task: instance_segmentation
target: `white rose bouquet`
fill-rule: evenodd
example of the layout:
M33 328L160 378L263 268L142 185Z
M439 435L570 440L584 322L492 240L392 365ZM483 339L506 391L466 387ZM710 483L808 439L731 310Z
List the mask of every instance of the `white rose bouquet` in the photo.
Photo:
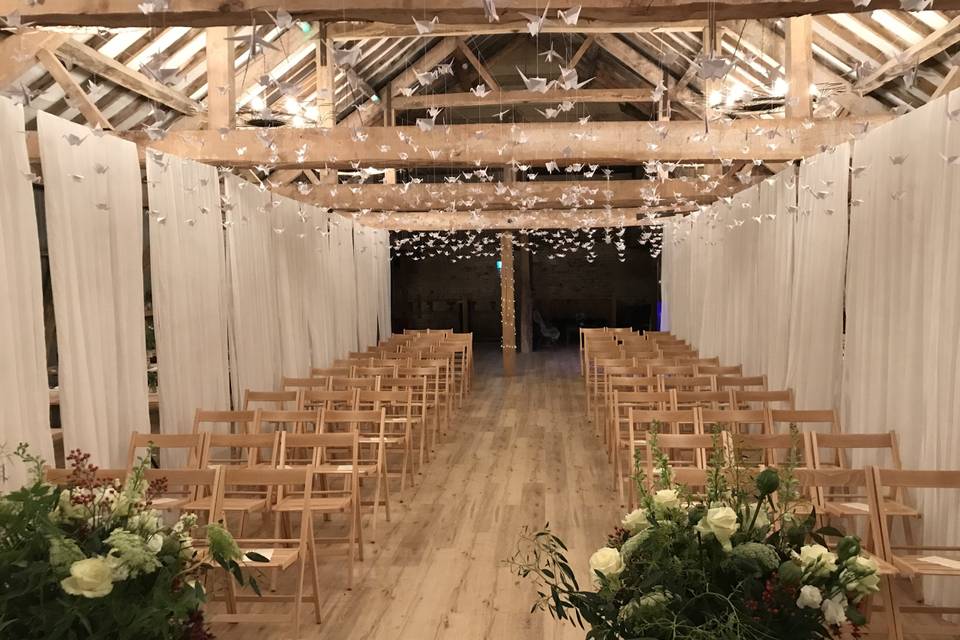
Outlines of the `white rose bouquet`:
M880 589L876 563L861 555L859 540L828 527L816 529L816 516L797 494L792 460L778 470L753 471L727 462L715 440L705 495L693 495L689 489L673 484L669 463L657 449L655 432L649 442L659 466L651 489L639 470L637 481L641 507L627 515L606 544L589 558L593 589L582 589L569 565L563 542L545 527L541 532L523 533L517 553L509 562L520 576L535 579L539 595L533 609L549 610L555 618L590 627L588 639L605 640L636 638L750 640L789 638L798 640L836 638L847 628L864 625L863 599ZM827 548L825 537L840 538L832 551Z
M31 484L0 498L0 637L21 640L47 638L194 640L211 639L200 608L206 597L201 580L212 563L200 559L191 544L198 518L188 513L171 526L165 526L160 514L150 507L156 489L144 478L145 460L136 465L124 483L100 481L86 454L75 451L67 455L72 469L67 487L55 487L42 480L43 461L30 455L23 444L14 454L34 467ZM256 581L245 578L239 566L240 553L231 536L218 524L207 525L208 558L230 571L241 584L257 589Z

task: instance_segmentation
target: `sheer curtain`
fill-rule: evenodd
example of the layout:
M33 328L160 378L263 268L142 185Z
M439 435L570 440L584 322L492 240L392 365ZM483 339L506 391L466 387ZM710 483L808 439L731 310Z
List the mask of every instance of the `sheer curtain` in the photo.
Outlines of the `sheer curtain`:
M6 410L0 412L0 446L8 454L21 442L28 443L31 452L53 464L53 451L49 420L49 402L42 294L40 248L30 168L23 132L24 122L23 108L0 96L0 146L4 151L0 156L0 300L4 301L0 318L0 387L16 392L7 395ZM0 493L16 489L25 484L27 470L18 460L0 458Z
M960 108L960 96L955 92L875 130L854 146L853 161L852 208L847 279L847 324L843 379L844 429L854 432L897 431L906 468L960 469L960 303L958 289L960 225L956 209L960 168L951 161L960 154L960 130L947 114ZM948 544L960 538L960 522L956 517L956 492L942 492L938 498L928 491L920 491L918 507L923 513L925 543ZM939 598L953 593L953 604L958 601L956 590L943 584L929 592Z
M804 160L800 166L798 200L794 229L793 254L794 272L790 298L791 318L789 341L789 362L785 385L794 389L798 408L839 408L839 396L843 342L844 279L848 228L848 185L850 144L843 144L832 150Z
M271 249L276 263L276 285L282 354L281 358L283 375L291 377L305 377L309 375L311 366L311 346L309 322L309 304L315 293L314 255L312 240L315 232L304 205L283 196L273 196L274 201L271 207L272 231L269 236L272 241Z
M241 406L244 389L271 390L278 388L282 377L283 356L281 339L279 298L277 288L277 270L273 247L274 235L285 232L273 210L271 195L237 176L226 174L224 178L224 192L228 210L226 216L228 269L231 286L230 334L231 377L234 406Z
M391 273L390 239L388 230L380 230L376 232L377 266L379 273L379 306L378 323L379 335L381 339L389 338L392 332L391 282L392 272Z
M191 433L195 409L224 410L230 408L227 335L229 284L227 280L218 173L216 167L173 156L150 152L146 167L150 210L149 221L152 294L157 350L161 433Z
M376 240L373 229L357 224L354 227L354 251L357 283L358 299L357 317L358 325L359 347L363 349L377 343L378 320L380 304L379 283L379 276L377 266L377 259Z
M60 403L65 449L83 448L99 466L124 466L131 431L149 432L146 366L143 278L143 214L140 166L136 144L99 133L40 111L38 115L38 132L45 187L47 232L58 339Z
M347 353L358 349L357 281L354 254L353 221L345 217L335 215L330 217L330 268L328 272L332 280L333 302L334 300L336 336L337 336L334 358L346 357Z

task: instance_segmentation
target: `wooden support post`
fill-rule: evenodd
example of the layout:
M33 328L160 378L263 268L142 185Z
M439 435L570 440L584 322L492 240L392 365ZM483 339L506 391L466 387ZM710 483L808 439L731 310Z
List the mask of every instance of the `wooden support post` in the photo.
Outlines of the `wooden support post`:
M500 271L501 285L502 352L503 356L504 376L515 376L516 362L516 331L515 308L514 275L514 253L512 233L506 232L500 236L501 250L501 267Z
M806 15L788 19L785 29L786 66L786 79L788 83L785 107L785 118L811 118L813 113L810 87L813 82L812 47L812 16Z
M712 58L721 54L720 36L717 25L714 21L710 21L704 29L702 33L702 55L708 58ZM715 94L721 90L722 86L720 80L713 78L709 78L703 80L704 110L704 115L707 121L712 119L715 114L714 108L717 104L710 104L716 101Z
M213 130L236 128L236 93L235 50L234 41L227 39L233 36L234 27L208 27L206 31L206 53L208 88L207 101L208 127Z
M336 125L336 103L335 80L336 71L329 54L329 43L326 31L326 23L318 25L319 34L316 45L316 79L317 83L316 92L316 105L318 109L317 126L324 127L332 127Z
M393 106L393 93L391 88L388 84L380 93L381 104L383 109L383 126L388 127L395 126L396 122L395 113ZM397 183L397 170L394 168L386 168L384 176L384 184L390 184L392 185Z
M519 298L520 320L520 352L530 354L533 350L533 323L532 314L533 310L531 270L531 256L528 246L529 238L528 234L521 234L522 245L519 255Z
M956 66L952 66L936 90L931 99L935 99L952 91L960 87L960 67Z

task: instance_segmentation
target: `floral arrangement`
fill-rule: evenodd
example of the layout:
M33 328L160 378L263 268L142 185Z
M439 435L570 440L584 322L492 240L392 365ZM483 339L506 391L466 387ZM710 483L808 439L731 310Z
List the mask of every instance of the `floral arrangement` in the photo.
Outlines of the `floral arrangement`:
M876 563L861 554L860 540L829 527L816 528L816 515L810 504L799 496L794 475L796 452L779 471L769 468L757 472L726 460L715 433L705 495L695 496L688 488L674 483L669 462L657 448L655 432L648 442L658 463L650 489L642 471L635 476L641 507L625 516L606 545L591 555L592 589L582 589L567 561L565 544L546 526L541 532L523 532L516 554L509 562L518 575L536 581L539 595L530 612L547 609L557 619L570 621L582 628L589 626L588 639L604 640L641 638L676 639L821 639L838 637L846 627L857 638L865 621L863 599L880 589ZM833 552L827 549L825 537L840 537Z
M99 479L88 455L75 450L67 456L72 468L67 486L59 487L43 482L43 461L31 455L23 444L13 454L33 467L29 485L0 498L0 638L18 638L204 640L213 637L205 625L201 609L205 596L202 578L215 564L225 568L241 584L258 590L256 580L244 576L239 562L244 558L232 536L218 523L207 524L205 558L192 545L197 516L186 513L168 527L159 512L151 508L151 500L164 489L161 482L148 482L144 476L147 460L141 459L123 483Z

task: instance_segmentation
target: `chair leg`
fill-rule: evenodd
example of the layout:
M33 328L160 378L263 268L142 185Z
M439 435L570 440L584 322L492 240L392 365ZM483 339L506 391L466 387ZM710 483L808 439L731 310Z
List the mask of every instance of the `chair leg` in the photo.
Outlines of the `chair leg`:
M314 616L316 625L322 623L321 613L320 586L319 571L317 562L316 545L312 528L312 515L311 518L311 528L309 536L307 540L307 554L311 562L312 588L312 600L314 608Z
M271 516L273 520L274 538L278 539L280 538L281 520L280 514L274 511ZM279 568L275 568L271 571L270 584L269 588L271 592L275 592L277 589L277 585L279 572Z
M300 559L300 569L298 573L298 578L297 587L294 598L294 638L299 640L301 631L301 621L303 594L307 558L303 555ZM306 523L302 523L302 526L307 526Z
M908 516L899 518L901 519L905 540L907 545L914 546L919 545L918 540L921 536L918 535L917 527L921 525L921 518L912 518ZM923 585L923 581L921 577L914 577L910 582L914 600L918 603L924 603Z
M381 480L380 475L382 472L382 465L377 472L377 476L375 479L376 484L374 492L374 497L372 507L372 515L371 519L372 523L371 530L371 544L376 544L379 506L380 504Z
M903 640L903 631L900 619L896 598L893 592L893 578L890 576L882 576L880 583L880 596L887 617L888 625L888 636L889 640Z

